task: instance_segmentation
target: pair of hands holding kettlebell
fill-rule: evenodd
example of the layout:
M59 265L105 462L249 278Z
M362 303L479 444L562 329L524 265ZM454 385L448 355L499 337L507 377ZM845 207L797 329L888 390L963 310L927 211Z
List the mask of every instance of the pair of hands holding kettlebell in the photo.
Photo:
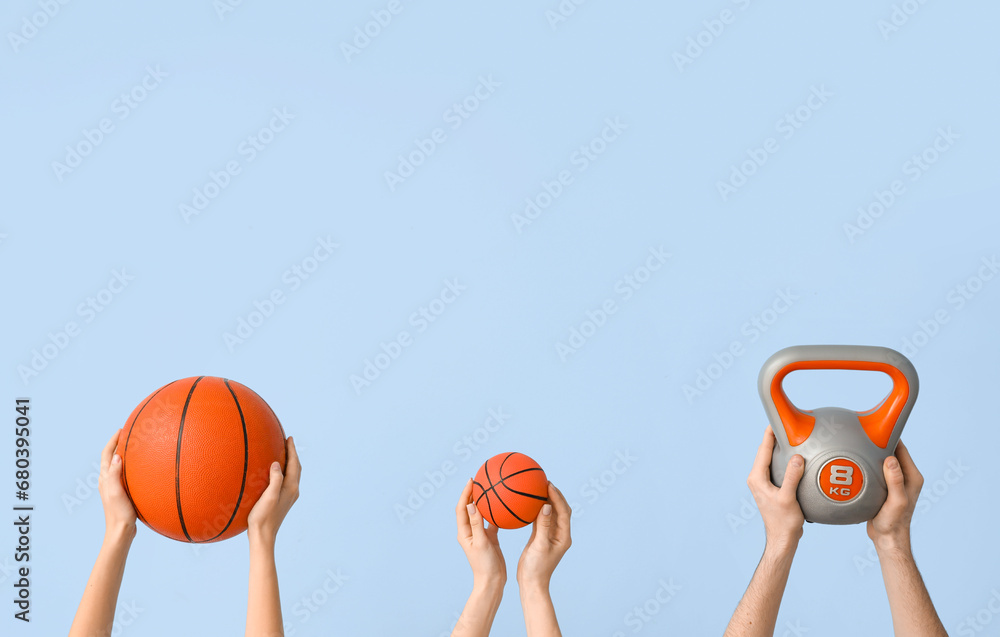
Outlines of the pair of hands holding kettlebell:
M801 537L805 519L796 497L796 490L804 472L803 456L795 455L790 459L781 488L775 486L770 479L770 466L776 438L768 425L747 482L763 519L768 544L774 544L778 547L794 546ZM903 443L899 442L894 454L884 460L883 472L888 488L888 497L876 517L867 523L867 534L879 550L910 550L910 523L924 480Z
M763 555L751 580L725 631L725 637L773 637L782 596L790 574L793 557L802 534L805 518L796 497L797 488L804 472L804 462L801 455L795 455L789 461L781 488L771 483L770 468L775 441L773 431L768 426L747 481L765 525L766 543ZM888 488L887 498L876 516L867 523L867 533L875 546L891 612L894 634L898 637L947 637L947 633L935 609L912 554L909 526L924 482L906 447L900 442L893 455L885 459L882 469Z

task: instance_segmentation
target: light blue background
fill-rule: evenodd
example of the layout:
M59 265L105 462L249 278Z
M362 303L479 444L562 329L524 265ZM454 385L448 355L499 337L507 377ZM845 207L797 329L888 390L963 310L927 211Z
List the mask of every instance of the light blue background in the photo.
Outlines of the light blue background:
M277 555L287 635L447 635L472 586L469 568L455 538L453 509L464 482L490 455L514 449L535 457L575 506L572 548L556 572L551 591L566 635L720 635L758 560L765 537L744 482L765 423L754 382L762 361L782 346L816 342L874 344L900 348L940 309L950 318L914 356L922 390L904 437L928 483L912 529L917 560L945 626L957 636L999 587L995 394L1000 283L993 279L959 310L948 295L998 252L996 37L1000 8L991 2L927 2L886 38L877 24L893 15L892 2L615 3L591 0L553 28L544 14L558 3L411 2L350 62L340 49L385 3L243 3L220 19L210 0L147 4L70 2L22 46L1 48L4 211L0 220L5 418L13 425L13 397L33 400L33 622L26 627L3 612L4 634L53 635L67 631L104 533L100 500L86 489L105 441L147 393L176 378L208 373L240 380L267 398L299 445L304 465L302 496L281 528ZM246 536L197 551L141 528L130 556L119 602L143 609L120 635L240 634L244 625L247 566ZM812 635L891 634L885 594L863 527L808 527L798 552L776 634L801 626ZM789 392L805 406L869 407L887 387L848 374L789 379ZM524 634L513 571L528 531L501 533L511 577L494 634ZM185 222L177 208L231 159L243 169L205 211ZM383 175L437 127L448 137L413 175L391 192ZM276 287L286 302L232 353L222 337ZM414 342L359 396L349 381L402 329ZM725 202L715 184L771 136L780 148ZM51 166L106 116L116 129L61 182ZM619 309L578 352L562 361L555 348L608 297ZM907 188L888 211L852 243L842 228L898 178ZM564 169L575 181L520 234L510 218ZM82 332L27 385L17 370L71 320ZM745 350L701 397L688 401L682 390L736 339ZM294 292L281 276L329 235L341 247ZM267 124L275 107L296 117L252 163L237 152L241 142ZM135 279L89 324L76 309L122 267ZM467 290L420 334L408 318L456 277ZM444 122L447 109L471 93L482 75L502 83L456 131ZM672 57L726 8L734 19L682 72ZM617 116L628 127L584 173L570 158ZM111 103L142 80L150 64L169 74L124 121ZM458 469L403 523L394 510L447 460ZM673 256L625 302L615 286L660 246ZM960 137L913 182L903 166L949 126ZM788 140L775 122L805 103L813 86L833 94ZM755 340L742 328L787 289L799 299ZM484 423L492 407L512 417L467 459L454 448ZM306 618L298 605L338 569L349 581ZM645 623L628 614L655 596L662 580L682 588ZM6 2L1 23L6 34L40 9L34 1ZM636 458L602 493L587 484L610 478L617 451ZM1 599L12 593L7 549ZM950 485L949 463L970 467Z

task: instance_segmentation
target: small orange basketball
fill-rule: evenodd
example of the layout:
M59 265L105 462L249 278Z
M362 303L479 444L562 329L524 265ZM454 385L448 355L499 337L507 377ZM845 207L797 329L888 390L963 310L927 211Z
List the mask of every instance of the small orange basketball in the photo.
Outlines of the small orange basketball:
M224 378L201 376L174 381L162 387L142 401L131 414L119 437L117 452L122 457L122 483L141 520L154 531L175 540L198 543L213 542L230 538L246 530L248 513L268 485L270 466L275 460L285 466L284 433L279 420L266 402L246 386Z
M516 529L531 523L536 519L543 505L547 501L548 481L544 472L534 460L522 453L510 452L496 455L485 462L477 473L473 483L473 500L485 520L491 524L503 529Z

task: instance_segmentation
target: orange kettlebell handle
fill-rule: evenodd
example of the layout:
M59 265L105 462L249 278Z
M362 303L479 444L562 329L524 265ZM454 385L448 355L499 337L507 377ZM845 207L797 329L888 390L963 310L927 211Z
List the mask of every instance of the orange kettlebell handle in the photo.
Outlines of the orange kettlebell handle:
M886 448L895 426L911 394L910 382L902 371L892 364L883 362L852 360L832 360L799 360L783 366L774 374L769 387L770 396L784 426L790 445L796 446L804 442L811 434L816 420L809 412L798 409L788 398L782 387L783 379L792 371L824 369L876 371L889 375L893 383L892 389L879 405L866 412L859 412L858 416L862 426L873 443L882 448Z

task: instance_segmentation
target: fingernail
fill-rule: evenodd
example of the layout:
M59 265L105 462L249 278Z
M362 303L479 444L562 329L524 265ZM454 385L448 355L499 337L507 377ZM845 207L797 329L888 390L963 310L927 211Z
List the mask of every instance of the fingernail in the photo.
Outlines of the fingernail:
M470 503L468 504L467 505L467 511L470 517L474 515L475 511L475 505Z
M121 462L121 458L117 453L113 455L112 464L118 464Z
M550 504L546 503L547 504L544 504L541 510L542 515L549 516L552 508Z
M890 456L887 463L889 468L892 470L896 470L899 466L898 462L896 458L892 456Z
M271 469L272 471L277 470L281 471L280 470L280 464L278 461L274 461L273 463L272 461Z
M796 456L792 458L792 465L797 468L801 466L802 466L803 462L801 457L797 456Z

